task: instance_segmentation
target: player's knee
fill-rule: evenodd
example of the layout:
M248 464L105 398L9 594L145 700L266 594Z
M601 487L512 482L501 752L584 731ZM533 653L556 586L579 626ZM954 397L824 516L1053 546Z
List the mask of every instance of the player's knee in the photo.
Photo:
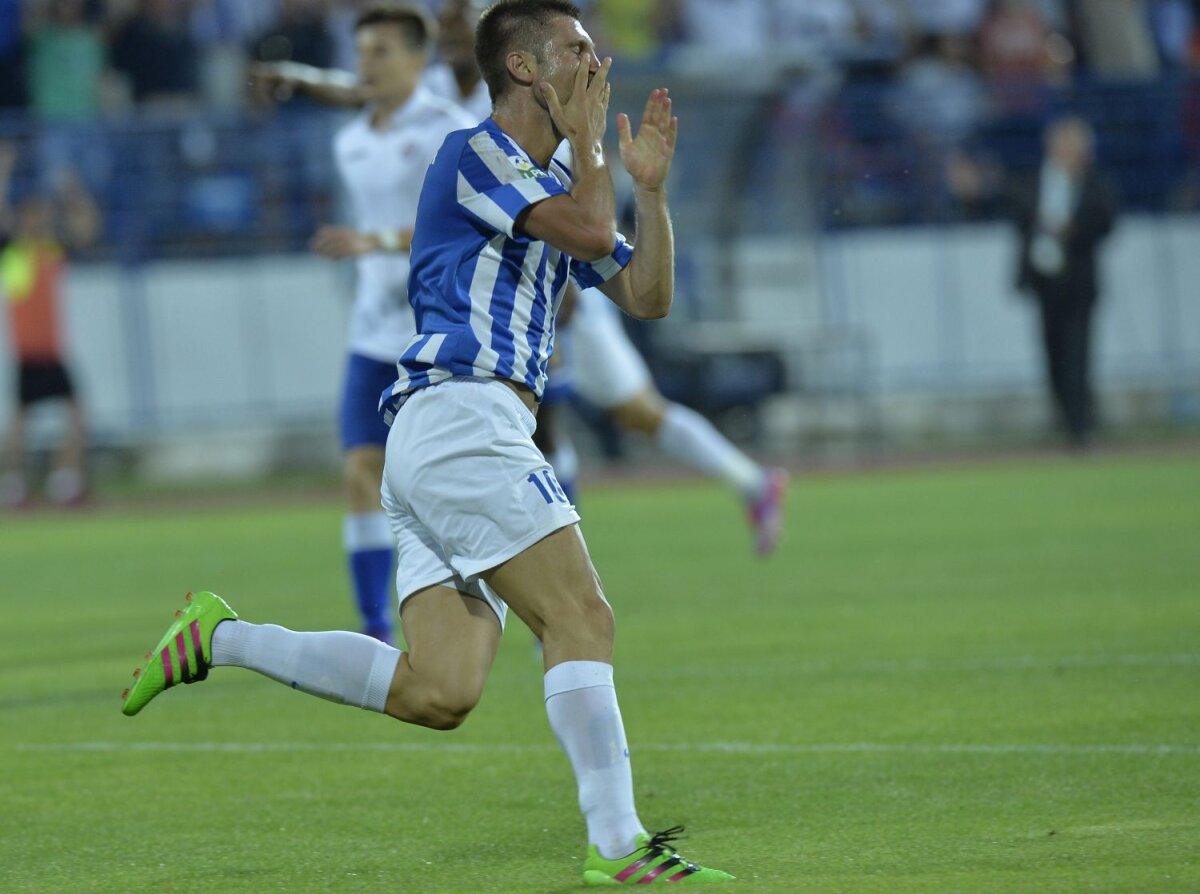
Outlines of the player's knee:
M599 589L595 588L573 599L565 601L561 609L546 619L544 637L550 639L567 639L581 644L586 643L600 647L611 646L614 634L614 620L611 607Z
M661 425L666 406L656 392L646 391L637 395L626 402L611 409L610 414L615 424L623 430L636 432L651 436L655 434Z
M481 693L481 687L471 686L440 686L428 688L416 711L416 722L431 729L446 731L456 729L462 725L478 703Z
M362 511L369 511L378 507L379 495L382 476L382 465L381 456L376 455L379 451L360 449L348 452L344 464L344 477L348 497L353 507Z

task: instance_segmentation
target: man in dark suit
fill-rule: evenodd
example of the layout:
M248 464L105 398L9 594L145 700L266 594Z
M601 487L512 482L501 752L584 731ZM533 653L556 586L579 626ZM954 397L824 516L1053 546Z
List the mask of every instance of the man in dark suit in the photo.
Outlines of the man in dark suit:
M1110 186L1094 166L1094 132L1083 119L1071 116L1054 121L1046 131L1044 160L1038 175L1013 189L1013 210L1020 237L1018 287L1035 299L1040 309L1045 359L1051 392L1069 443L1075 447L1086 447L1096 422L1090 380L1090 347L1093 310L1098 296L1097 249L1113 227L1115 204Z

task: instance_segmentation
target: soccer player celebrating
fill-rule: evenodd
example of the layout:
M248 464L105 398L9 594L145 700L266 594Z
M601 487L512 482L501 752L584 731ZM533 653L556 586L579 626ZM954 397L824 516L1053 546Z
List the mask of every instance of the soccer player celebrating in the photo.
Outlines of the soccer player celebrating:
M349 325L349 350L340 409L340 430L348 511L343 523L343 538L352 584L365 633L387 642L393 640L391 586L395 540L380 506L380 487L388 429L377 411L379 393L395 380L395 362L415 332L408 296L409 251L420 186L426 169L448 132L478 123L455 105L430 93L419 84L436 28L419 6L380 5L367 8L356 21L359 78L348 84L346 74L289 63L257 67L256 78L276 95L299 91L329 104L366 106L362 112L336 135L334 149L339 172L352 203L355 226L322 226L312 241L313 250L331 259L356 258L358 270L356 295Z
M545 704L550 724L574 768L589 841L582 877L591 885L725 882L731 875L687 862L670 846L679 828L647 835L635 808L629 752L613 683L613 617L579 531L578 518L531 438L554 335L553 316L569 277L584 287L599 286L621 308L637 318L660 318L669 311L673 288L673 239L664 184L674 152L677 126L666 89L651 91L636 136L626 115L617 116L620 156L636 187L637 249L616 232L613 186L601 147L608 105L610 60L599 61L575 7L563 0L498 0L479 20L476 53L495 105L491 119L447 137L424 181L413 240L410 291L418 332L398 362L399 377L381 401L393 420L387 444L382 500L398 542L398 587L408 651L403 653L366 636L343 632L301 633L243 622L216 595L199 594L171 627L125 697L124 713L133 714L170 685L203 677L214 664L248 667L304 691L440 730L459 726L478 701L492 664L509 607L544 641ZM573 145L573 171L551 160L564 137Z

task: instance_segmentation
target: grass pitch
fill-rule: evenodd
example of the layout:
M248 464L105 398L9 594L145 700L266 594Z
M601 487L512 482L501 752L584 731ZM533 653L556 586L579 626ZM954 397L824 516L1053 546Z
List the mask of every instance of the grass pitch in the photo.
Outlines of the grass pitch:
M634 757L640 812L650 829L686 823L685 855L739 875L735 890L774 892L1138 892L1196 892L1200 875L1200 457L1178 456L1049 461L977 468L801 478L793 483L788 541L772 561L755 561L734 500L713 485L669 485L584 491L584 530L618 617L617 681ZM122 511L0 519L0 890L7 892L558 892L578 890L584 839L568 765L553 743L541 704L541 672L527 632L514 618L482 704L463 729L443 735L313 699L247 672L218 668L205 683L167 693L133 720L120 715L118 695L189 589L214 589L248 619L313 630L354 625L339 545L340 507L323 503Z

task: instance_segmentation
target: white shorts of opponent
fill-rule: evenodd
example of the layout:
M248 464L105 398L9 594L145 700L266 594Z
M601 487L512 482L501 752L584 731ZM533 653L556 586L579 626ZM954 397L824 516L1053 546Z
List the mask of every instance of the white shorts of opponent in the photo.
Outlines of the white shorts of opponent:
M579 516L559 486L552 469L531 439L537 420L508 386L495 379L456 378L416 391L398 409L387 440L385 468L381 490L382 503L397 541L397 593L400 605L416 592L440 583L486 601L503 627L508 607L480 577L481 573L502 564L558 529L579 521Z
M564 360L571 368L571 379L575 392L591 403L603 409L609 409L627 402L653 384L645 362L626 334L620 318L621 313L604 294L595 289L580 290L576 308L569 327L570 339Z

